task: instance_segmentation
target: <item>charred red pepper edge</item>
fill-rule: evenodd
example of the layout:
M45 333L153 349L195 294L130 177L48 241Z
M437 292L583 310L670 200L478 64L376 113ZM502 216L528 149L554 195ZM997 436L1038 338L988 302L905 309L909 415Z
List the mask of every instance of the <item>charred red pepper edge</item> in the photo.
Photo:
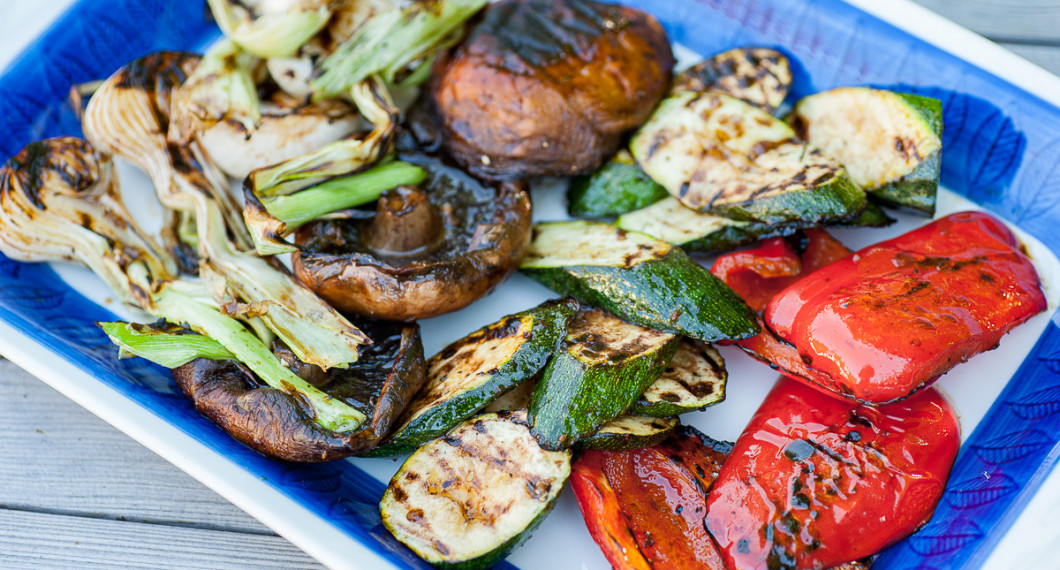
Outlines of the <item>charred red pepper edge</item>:
M801 254L797 253L790 238L776 238L764 241L757 247L720 256L711 267L711 272L727 284L756 311L762 331L754 337L732 342L753 357L785 375L832 394L839 393L848 396L830 376L807 365L794 347L782 340L764 326L762 314L770 299L803 276L849 255L851 251L822 229L811 229L803 232L798 244Z
M715 441L688 427L682 427L662 443L653 447L615 452L603 451L586 451L574 462L570 481L590 533L614 568L621 570L722 568L721 556L704 524L707 491L720 471L731 444Z
M812 273L775 295L766 307L763 318L767 328L795 347L806 366L833 380L838 392L866 402L883 403L899 400L924 387L957 364L982 351L994 348L1008 330L1047 308L1038 275L1029 259L1019 249L1019 242L1002 222L983 212L963 212L943 217L915 230L861 250Z
M708 496L707 526L724 553L726 566L732 570L753 569L826 568L871 555L915 531L927 521L941 496L960 443L958 421L951 407L934 388L898 403L875 408L835 398L789 379L781 379L764 401L737 442Z

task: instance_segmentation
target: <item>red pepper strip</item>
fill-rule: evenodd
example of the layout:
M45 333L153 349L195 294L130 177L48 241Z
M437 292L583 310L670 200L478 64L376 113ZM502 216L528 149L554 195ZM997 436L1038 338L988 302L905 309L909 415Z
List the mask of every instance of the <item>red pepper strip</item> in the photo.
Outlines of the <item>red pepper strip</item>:
M760 314L773 296L801 278L803 274L812 272L850 254L850 250L823 230L805 230L805 247L801 255L797 255L786 238L776 238L765 241L757 248L719 256L710 271L727 284ZM830 392L838 391L838 387L831 377L806 365L796 349L779 339L763 325L762 332L751 338L733 342L757 359L766 363L783 374Z
M655 447L615 452L585 451L574 464L570 478L574 492L590 532L613 567L620 570L629 569L723 569L720 555L703 523L706 510L705 491L719 471L729 446L706 438L700 439L686 432Z
M813 273L777 294L767 305L764 316L767 327L796 348L804 363L834 379L840 392L865 402L883 403L903 398L928 384L955 365L984 350L993 349L1008 330L1047 308L1037 273L1028 258L1019 251L1019 243L1002 222L982 212L965 212L944 217L916 230L862 250Z
M959 428L955 412L936 390L929 389L901 402L877 407L841 400L783 377L764 401L736 443L708 497L707 527L715 538L730 569L826 568L872 555L922 526L930 517L942 493L959 446Z

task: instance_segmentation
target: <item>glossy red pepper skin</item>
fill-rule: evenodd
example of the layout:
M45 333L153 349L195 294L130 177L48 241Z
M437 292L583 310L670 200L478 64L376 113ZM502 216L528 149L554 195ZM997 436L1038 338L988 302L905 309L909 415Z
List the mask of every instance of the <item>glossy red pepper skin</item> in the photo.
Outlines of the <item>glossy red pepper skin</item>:
M803 231L802 252L797 254L788 238L776 238L764 241L759 247L720 256L711 267L711 271L734 290L758 313L761 326L761 314L772 297L805 275L849 255L851 251L823 230L815 229ZM796 349L763 326L761 333L750 338L732 342L755 358L764 362L785 375L826 391L839 392L839 387L831 377L807 365Z
M708 447L690 427L656 447L614 452L593 450L584 452L573 465L570 481L590 532L613 567L620 570L678 570L723 569L721 557L703 523L706 512L706 490L719 472L730 445L711 441L716 446Z
M1037 273L1028 258L1019 251L1019 243L1002 222L982 212L963 212L941 218L913 231L869 247L800 279L773 297L764 310L765 326L794 347L807 365L831 378L840 393L864 402L883 403L899 400L926 386L955 365L980 352L994 348L1004 333L1047 307Z
M731 570L755 569L826 568L872 555L923 525L929 518L942 493L960 443L958 421L951 407L934 388L898 403L873 407L836 398L785 377L774 387L742 433L709 494L706 523Z

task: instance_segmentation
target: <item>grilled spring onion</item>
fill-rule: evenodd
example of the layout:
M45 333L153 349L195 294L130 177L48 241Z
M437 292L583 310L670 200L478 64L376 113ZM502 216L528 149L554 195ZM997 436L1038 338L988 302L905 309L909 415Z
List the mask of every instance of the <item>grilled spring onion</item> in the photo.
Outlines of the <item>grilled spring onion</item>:
M351 39L339 46L321 65L324 73L314 81L313 86L318 96L331 97L344 93L354 85L373 75L380 77L388 84L394 84L408 67L418 61L419 65L402 83L409 84L424 80L430 68L428 59L436 51L445 49L460 38L463 23L474 15L487 4L487 0L429 0L415 3L405 8L380 12L372 16Z
M351 138L329 144L314 152L300 156L280 164L252 171L244 183L244 217L259 256L297 251L296 247L284 239L304 223L333 212L373 202L385 191L398 186L418 184L426 179L426 173L419 167L401 162L383 164L365 171L388 153L397 122L398 111L390 100L386 88L373 79L354 85L351 95L359 110L373 125L373 130L363 138Z
M168 368L176 368L198 358L205 358L215 360L234 360L235 356L220 343L206 336L194 333L182 327L165 323L146 325L123 322L100 322L99 325L113 342L119 347L119 358L141 357Z
M168 136L171 141L185 145L194 134L226 118L231 118L239 122L247 132L254 131L261 118L261 107L254 78L254 68L260 63L257 58L242 50L231 40L225 39L214 44L205 54L181 86L174 90Z
M27 262L70 261L82 263L104 280L124 302L177 325L187 323L192 329L207 335L258 375L265 382L278 390L297 394L310 406L318 424L337 432L353 431L365 421L364 414L314 388L288 369L269 351L265 343L238 321L226 315L212 303L199 284L175 279L175 261L140 230L124 205L110 159L94 150L90 144L78 138L64 137L32 143L0 170L0 251L11 258ZM126 336L123 343L132 350L145 343Z
M235 316L257 317L304 361L324 368L345 367L357 359L359 345L369 342L367 337L345 318L286 273L265 260L240 250L249 246L250 239L240 240L233 236L248 235L239 213L234 215L222 205L235 202L227 187L227 180L213 167L209 157L197 152L195 140L184 146L169 144L166 139L166 109L160 106L186 75L185 63L194 57L173 53L158 53L133 61L107 79L90 101L84 116L83 129L89 140L99 149L125 158L147 171L164 206L192 217L195 225L201 275L216 304Z
M292 55L326 25L331 15L327 0L288 0L284 2L263 2L258 4L266 9L256 12L247 8L246 3L233 0L207 0L215 20L225 35L245 50L259 57L287 57Z

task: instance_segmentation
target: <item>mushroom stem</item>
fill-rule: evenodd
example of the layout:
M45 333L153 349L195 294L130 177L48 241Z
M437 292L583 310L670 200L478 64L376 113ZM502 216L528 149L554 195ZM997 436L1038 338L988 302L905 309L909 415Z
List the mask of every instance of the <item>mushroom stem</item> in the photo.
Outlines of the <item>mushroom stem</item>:
M383 194L378 201L376 215L367 230L366 238L368 247L378 254L405 255L418 252L429 247L438 240L444 230L441 216L437 209L430 201L426 192L415 186L400 186Z

